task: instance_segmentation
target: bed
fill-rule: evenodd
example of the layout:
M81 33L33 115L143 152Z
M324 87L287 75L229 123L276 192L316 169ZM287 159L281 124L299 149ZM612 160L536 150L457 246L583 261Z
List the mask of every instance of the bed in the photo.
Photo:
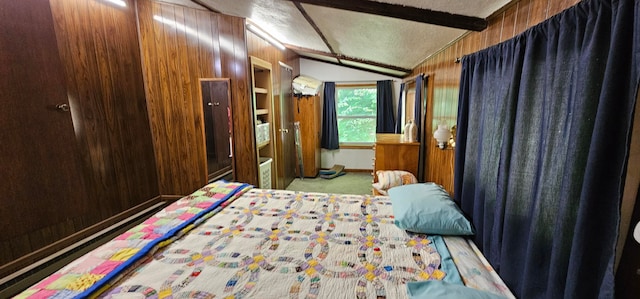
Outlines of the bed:
M472 242L463 236L429 235L409 232L397 227L390 196L331 194L260 189L241 183L216 181L173 203L140 224L71 263L20 293L15 298L283 298L408 298L407 284L415 282L433 282L487 292L509 298L514 297Z

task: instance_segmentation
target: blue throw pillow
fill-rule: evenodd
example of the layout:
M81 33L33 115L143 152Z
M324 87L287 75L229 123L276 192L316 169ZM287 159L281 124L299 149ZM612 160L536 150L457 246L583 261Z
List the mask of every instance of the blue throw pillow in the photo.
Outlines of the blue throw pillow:
M504 299L505 297L485 291L475 289L461 285L447 283L443 281L432 280L428 281L407 282L407 292L410 299L428 299L432 298L445 299L458 299L462 298L469 299Z
M422 184L412 184L395 187L388 190L389 195L391 199L395 223L399 228L413 232L429 234L446 235L473 235L474 233L471 225L451 198L446 190L434 183L424 183Z

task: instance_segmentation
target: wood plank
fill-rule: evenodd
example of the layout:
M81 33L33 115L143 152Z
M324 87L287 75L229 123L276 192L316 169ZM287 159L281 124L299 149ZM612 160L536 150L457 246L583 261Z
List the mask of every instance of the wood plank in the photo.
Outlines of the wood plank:
M517 15L515 22L514 33L517 35L523 32L528 28L529 28L528 24L528 20L531 6L531 0L522 0L518 2L517 7L518 8Z
M553 0L533 0L531 4L527 26L532 27L547 19L548 15L548 11L549 1Z
M549 17L555 15L572 6L573 6L581 1L578 0L556 0L554 1L550 1L549 4L548 11L548 15Z
M500 41L505 41L512 38L515 34L515 30L518 7L516 4L504 12L504 16L501 34Z
M504 17L504 13L502 13L497 16L489 21L491 25L483 32L486 33L486 41L485 48L497 44L502 40L500 39L501 35Z

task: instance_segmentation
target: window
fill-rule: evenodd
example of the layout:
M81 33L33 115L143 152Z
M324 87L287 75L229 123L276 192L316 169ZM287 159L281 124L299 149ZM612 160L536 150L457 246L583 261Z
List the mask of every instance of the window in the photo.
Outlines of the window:
M336 109L339 137L341 144L370 144L375 142L376 118L376 99L377 89L375 84L368 85L336 85Z

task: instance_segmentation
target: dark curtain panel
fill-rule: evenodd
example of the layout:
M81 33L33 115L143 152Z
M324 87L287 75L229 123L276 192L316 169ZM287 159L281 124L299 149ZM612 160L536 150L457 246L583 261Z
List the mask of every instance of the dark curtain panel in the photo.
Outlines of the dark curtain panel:
M395 128L395 133L398 134L402 133L402 132L403 127L402 122L403 98L404 94L405 83L401 83L400 88L400 92L398 100L397 110Z
M377 81L377 105L376 128L376 133L394 133L395 128L395 124L393 112L393 86L391 80L385 80L383 81Z
M463 61L460 88L455 174L455 195L462 208L471 218L476 229L475 242L518 298L613 298L614 275L613 270L621 201L640 61L637 1L585 0L575 6L505 42L465 57Z
M329 150L339 149L339 141L337 119L336 113L335 88L335 82L324 82L324 98L322 126L321 147Z
M426 182L425 173L426 145L428 143L426 130L421 130L427 125L422 121L424 118L421 113L426 113L426 104L423 100L422 92L424 89L424 87L427 83L428 77L420 75L416 80L416 103L421 102L420 103L420 109L418 109L418 105L416 104L416 110L419 116L417 119L416 125L418 129L418 135L417 139L420 143L419 147L418 170L417 178L419 182Z
M416 84L414 110L414 118L413 122L416 124L417 130L417 136L416 141L420 141L423 139L422 136L422 105L423 105L422 101L423 79L423 75L418 75L415 80Z

